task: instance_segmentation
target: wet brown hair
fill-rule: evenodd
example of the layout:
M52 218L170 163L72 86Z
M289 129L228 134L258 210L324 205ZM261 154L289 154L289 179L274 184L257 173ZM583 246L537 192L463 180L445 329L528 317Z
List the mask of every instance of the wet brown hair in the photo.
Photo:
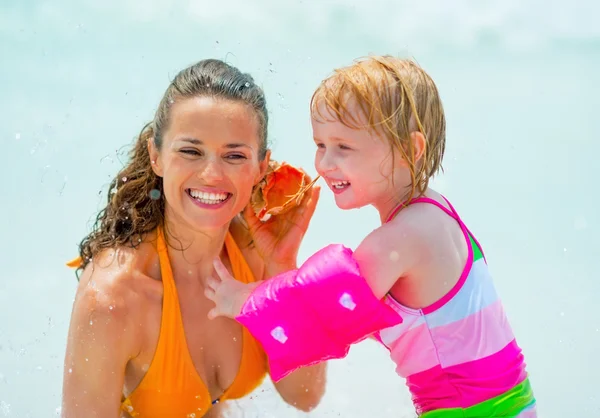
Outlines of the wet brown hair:
M258 120L260 145L259 158L262 162L267 152L267 137L268 115L265 96L261 87L256 84L251 76L222 61L214 59L208 59L199 62L179 72L168 86L158 107L153 120L143 127L130 153L128 162L112 181L109 186L107 204L98 214L92 230L80 243L79 252L82 261L78 272L85 268L92 258L104 249L124 246L136 248L143 240L145 235L151 232L164 223L164 215L165 205L162 179L153 172L148 149L148 141L153 140L157 149L161 150L163 142L163 135L169 125L171 105L178 100L196 97L212 97L244 103L252 108Z
M370 129L379 133L389 140L390 146L399 150L402 157L408 164L411 176L411 190L408 196L401 197L406 201L423 194L426 190L430 180L442 167L442 161L445 148L446 125L443 107L436 85L430 76L414 61L390 56L370 56L355 61L352 65L337 69L319 85L311 100L311 115L316 120L327 121L322 109L346 126L355 129ZM421 132L426 140L425 150L420 160L416 162L414 145L410 138L410 134L416 131ZM361 114L356 117L348 110L350 105L357 105Z

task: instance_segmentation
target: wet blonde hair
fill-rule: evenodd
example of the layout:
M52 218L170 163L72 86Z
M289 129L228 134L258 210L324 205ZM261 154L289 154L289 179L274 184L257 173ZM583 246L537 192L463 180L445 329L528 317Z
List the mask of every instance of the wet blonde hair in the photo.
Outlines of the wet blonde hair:
M445 148L445 119L443 107L436 85L430 76L415 61L388 56L370 56L355 61L352 65L338 69L321 83L313 95L311 101L311 115L315 120L328 121L326 113L352 129L369 129L381 134L388 140L392 149L397 149L408 165L411 177L411 189L407 196L401 197L406 201L424 194L432 177L442 168L442 161ZM414 145L410 138L410 134L416 131L421 132L426 140L425 150L420 159L416 161ZM349 108L357 105L360 115L353 115Z

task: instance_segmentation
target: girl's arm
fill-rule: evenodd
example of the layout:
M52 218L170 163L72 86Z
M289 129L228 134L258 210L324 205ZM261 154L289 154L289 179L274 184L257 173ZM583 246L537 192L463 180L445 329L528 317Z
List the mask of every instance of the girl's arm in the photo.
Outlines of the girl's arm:
M398 280L406 276L418 264L423 252L419 230L420 226L415 226L408 217L402 219L397 218L373 231L362 241L354 253L354 257L360 267L361 273L376 297L380 299L386 295Z

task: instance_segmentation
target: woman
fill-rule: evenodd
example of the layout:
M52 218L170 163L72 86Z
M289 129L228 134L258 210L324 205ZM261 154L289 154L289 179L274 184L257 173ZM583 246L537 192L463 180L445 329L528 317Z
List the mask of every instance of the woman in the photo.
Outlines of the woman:
M268 118L264 94L250 76L220 61L205 60L181 71L168 87L152 122L143 129L133 150L130 162L110 184L108 205L99 213L94 231L81 242L78 267L83 269L73 309L66 352L63 395L63 417L219 417L223 411L222 401L244 397L258 386L267 372L266 358L260 346L244 328L228 318L208 319L207 314L214 305L204 295L206 280L214 274L213 259L220 256L235 279L249 283L295 268L297 251L318 200L319 188L309 191L300 206L287 218L295 227L285 227L275 220L267 223L260 229L245 227L257 224L248 209L244 213L249 223L239 215L247 207L253 188L266 173L269 157L266 140ZM276 384L277 391L286 402L308 412L318 404L324 392L326 366L318 365L301 369Z

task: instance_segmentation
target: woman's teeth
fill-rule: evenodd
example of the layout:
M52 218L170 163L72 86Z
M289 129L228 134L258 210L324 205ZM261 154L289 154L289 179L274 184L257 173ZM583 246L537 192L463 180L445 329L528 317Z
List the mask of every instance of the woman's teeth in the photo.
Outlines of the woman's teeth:
M189 191L190 196L199 201L205 204L217 204L222 202L229 197L229 193L210 193L192 190Z
M350 183L347 181L336 181L331 183L332 187L339 189L349 186Z

